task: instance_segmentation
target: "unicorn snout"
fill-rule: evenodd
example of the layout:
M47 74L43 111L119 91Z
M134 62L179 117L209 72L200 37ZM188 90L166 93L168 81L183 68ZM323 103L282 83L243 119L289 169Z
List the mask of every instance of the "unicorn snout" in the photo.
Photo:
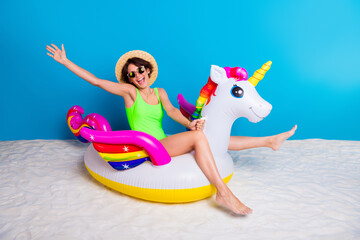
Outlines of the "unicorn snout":
M269 115L272 109L272 105L266 102L262 103L261 103L256 106L251 106L249 107L249 111L250 111L252 116L249 119L248 117L249 121L256 123L262 120Z

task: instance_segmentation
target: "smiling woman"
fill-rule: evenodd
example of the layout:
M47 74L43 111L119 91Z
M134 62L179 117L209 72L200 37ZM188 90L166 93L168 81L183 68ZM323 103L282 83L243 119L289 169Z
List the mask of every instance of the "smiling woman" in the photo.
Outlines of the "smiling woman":
M68 60L63 45L60 50L56 45L52 44L52 46L47 46L48 55L58 62L62 64L77 75L93 85L101 88L113 94L123 97L129 122L132 130L144 132L159 140L170 156L174 157L195 151L195 160L198 166L211 184L215 185L216 191L216 201L220 204L225 206L235 213L243 215L251 214L252 210L241 202L231 191L227 186L220 174L207 138L202 130L205 120L197 119L191 121L181 114L179 110L172 105L164 89L159 88L150 88L156 79L158 71L157 64L155 60L149 53L138 50L128 52L121 56L116 65L115 71L119 83L104 80L99 78ZM240 150L245 148L260 147L269 147L275 150L288 138L294 134L296 127L288 132L274 136L258 138L230 138L231 123L229 128L225 135L226 139L222 141L222 145L225 143L224 149ZM180 133L167 137L162 129L163 108L172 119L190 129L190 131ZM246 83L253 86L249 89L249 93L257 93L254 87L260 79L261 80L265 73L270 67L265 64L262 69L258 70ZM211 78L215 80L221 80L228 83L225 69L213 65L211 72ZM269 114L269 111L262 112L262 106L249 105L259 110L258 114L265 116ZM235 84L239 87L235 92L236 95L242 94L240 88L245 87L240 85L246 81L241 81ZM249 120L256 122L262 120L252 114L248 114ZM264 100L260 105L264 106L264 109L268 109ZM226 100L229 94L228 92L224 96ZM216 129L216 126L211 129ZM265 72L264 67L267 68Z
M62 64L77 75L90 83L103 89L109 92L120 96L124 98L126 108L129 109L133 108L136 113L143 108L149 110L146 118L156 117L151 120L137 119L136 122L145 122L147 129L138 129L137 125L133 125L133 130L147 131L148 128L153 129L160 133L154 136L159 139L171 157L187 153L193 150L196 152L195 161L206 177L217 189L217 202L227 207L235 213L245 215L253 211L243 204L229 189L220 175L206 138L204 134L201 130L203 126L203 120L198 120L190 121L182 115L180 111L171 104L164 89L151 89L150 87L157 77L157 65L155 59L149 54L143 51L132 51L125 54L119 59L116 68L116 73L119 83L115 83L110 81L99 79L94 75L78 66L67 59L64 46L59 49L56 45L52 44L52 46L47 46L48 55L58 62ZM187 132L180 133L169 137L166 137L163 131L161 122L163 114L163 107L168 115L176 121L192 130ZM153 68L152 73L148 67L143 73L137 72L139 66L131 63L133 57L141 58L151 64ZM125 78L125 75L132 84L120 81ZM153 109L155 102L158 106ZM129 119L130 122L135 119ZM127 68L123 67L127 64ZM140 105L140 109L136 108ZM144 127L144 124L139 125Z

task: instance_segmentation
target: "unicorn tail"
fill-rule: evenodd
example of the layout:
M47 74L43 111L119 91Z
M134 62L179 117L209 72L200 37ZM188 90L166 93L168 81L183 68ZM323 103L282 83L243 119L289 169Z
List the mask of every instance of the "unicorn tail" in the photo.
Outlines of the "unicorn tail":
M86 128L100 131L104 131L106 132L111 131L111 127L107 120L102 116L98 114L94 113L87 115L84 120L82 116L84 112L83 108L79 106L74 106L68 111L67 116L67 122L70 129L77 139L85 143L89 142L89 140L85 138L81 134L81 129Z
M73 106L68 112L67 117L67 121L70 129L80 142L92 142L93 146L98 152L100 156L116 170L124 170L136 167L146 161L151 161L153 165L159 166L167 164L172 160L166 150L158 140L151 135L141 132L129 130L119 131L111 131L111 128L107 120L99 114L90 114L83 119L82 115L85 111L79 106Z
M194 105L190 103L184 98L182 94L179 94L177 98L178 102L180 106L180 110L183 115L190 120L192 115L195 111L196 109L195 105Z

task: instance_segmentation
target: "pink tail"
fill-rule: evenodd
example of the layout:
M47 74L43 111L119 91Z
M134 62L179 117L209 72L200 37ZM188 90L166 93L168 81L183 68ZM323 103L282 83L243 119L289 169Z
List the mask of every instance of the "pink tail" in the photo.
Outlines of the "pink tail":
M124 145L134 145L144 149L150 157L152 163L157 166L168 164L171 160L170 156L159 140L149 134L142 132L129 130L119 131L111 131L111 127L105 118L98 114L91 114L83 119L82 115L84 112L80 106L73 106L68 112L67 118L69 127L70 129L79 140L83 142L89 142L110 145L114 146L106 146L110 149L119 149L124 148ZM138 159L137 159L126 162L126 170L132 164L134 167L138 165ZM106 161L111 165L116 162ZM117 153L112 150L105 152ZM124 164L124 160L120 163ZM121 169L114 168L118 170L123 170Z
M178 102L180 106L180 110L185 117L189 119L190 119L192 114L194 113L196 109L195 105L194 105L190 103L184 98L182 94L179 94L177 98Z

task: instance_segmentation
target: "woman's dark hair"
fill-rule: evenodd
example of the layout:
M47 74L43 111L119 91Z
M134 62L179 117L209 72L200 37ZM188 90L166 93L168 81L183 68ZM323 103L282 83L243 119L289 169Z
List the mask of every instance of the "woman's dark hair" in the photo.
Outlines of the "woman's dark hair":
M124 66L122 70L121 79L122 80L127 83L131 83L130 82L127 75L128 73L128 66L131 64L133 64L138 67L143 66L147 69L150 69L149 78L152 72L153 68L153 67L149 62L143 59L137 57L133 57L133 58L128 59Z

